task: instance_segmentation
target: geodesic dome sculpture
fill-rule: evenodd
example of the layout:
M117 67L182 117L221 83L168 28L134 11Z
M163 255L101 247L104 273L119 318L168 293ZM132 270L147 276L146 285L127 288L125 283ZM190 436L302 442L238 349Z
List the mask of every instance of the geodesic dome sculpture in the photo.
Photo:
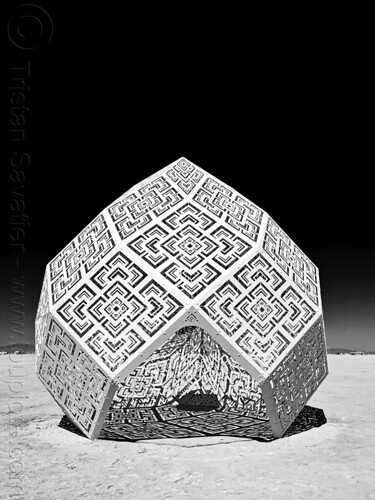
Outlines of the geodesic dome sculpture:
M318 269L267 213L225 184L186 159L181 158L130 189L102 212L47 265L36 320L36 367L38 376L67 416L88 437L97 438L109 413L124 431L128 421L122 416L124 408L141 408L146 422L153 418L150 408L159 404L158 422L173 419L174 428L170 435L181 436L189 414L179 419L174 406L185 394L215 393L220 404L234 411L242 410L269 424L275 437L283 435L328 373Z

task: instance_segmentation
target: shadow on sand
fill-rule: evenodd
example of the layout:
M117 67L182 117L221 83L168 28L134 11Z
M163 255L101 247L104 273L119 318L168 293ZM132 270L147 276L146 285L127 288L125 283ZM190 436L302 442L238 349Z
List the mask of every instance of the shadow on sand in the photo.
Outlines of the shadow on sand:
M274 440L268 419L260 419L248 415L246 411L232 410L222 410L214 408L193 408L168 405L164 406L115 410L109 414L98 439L135 442L140 440L170 438L174 439L183 438L215 436L223 436L247 438L265 442ZM286 432L282 439L324 425L327 421L322 409L306 406ZM65 416L60 420L59 427L82 436L82 432Z

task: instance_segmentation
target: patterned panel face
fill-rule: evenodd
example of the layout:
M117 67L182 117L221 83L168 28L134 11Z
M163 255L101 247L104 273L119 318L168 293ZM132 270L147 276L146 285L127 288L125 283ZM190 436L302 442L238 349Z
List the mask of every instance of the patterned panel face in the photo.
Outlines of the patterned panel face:
M127 193L108 208L109 213L116 227L121 239L125 240L137 231L146 229L151 222L156 221L168 211L175 210L178 206L187 196L191 196L199 205L204 208L204 212L214 214L216 219L224 221L235 231L240 232L242 236L249 239L251 243L257 242L263 213L259 208L220 182L209 177L201 170L185 159L181 159L159 176Z
M129 242L128 247L155 269L169 281L190 298L194 298L249 251L252 247L247 241L213 219L191 203L187 203Z
M282 273L261 254L257 254L245 265L236 272L231 279L226 281L219 286L215 292L202 302L201 307L226 335L233 338L234 342L248 355L250 360L262 370L269 370L290 343L294 341L304 330L316 313L300 291L282 276Z
M265 408L259 386L253 378L206 333L201 328L191 327L185 327L178 332L168 341L151 355L148 360L140 365L120 384L111 409L112 413L117 408L126 408L163 405L180 400L182 396L189 392L196 392L200 394L212 393L216 395L222 407L242 409L260 416L265 415Z
M278 417L283 431L291 424L324 379L328 373L325 340L322 320L320 318L308 331L297 344L273 373L270 379L270 385L272 392L272 396L276 405Z
M203 173L194 167L190 162L185 159L179 160L174 167L167 171L167 174L177 185L185 194L189 194L194 189L197 184L203 177Z
M307 257L292 241L280 227L269 217L265 237L263 243L263 248L267 253L276 263L279 269L294 281L301 291L304 294L317 306L319 306L319 295L318 272L316 267Z
M252 244L257 241L264 212L259 208L227 186L212 178L185 159L181 159L160 175L128 192L108 208L109 213L122 239L126 239L131 235L140 230L146 230L148 225L152 222L157 222L165 213L175 211L181 202L188 197L191 201L195 200L203 213L214 215L214 219L223 221L235 232L239 233Z
M47 275L45 272L43 283L42 290L40 298L36 317L35 326L35 340L36 358L36 362L38 363L40 356L41 351L47 334L47 325L49 317L49 311L48 282Z
M114 242L105 222L103 215L99 215L96 219L81 232L79 236L72 241L49 265L49 269L51 282L52 298L53 304L57 303L74 285L80 282L81 278L103 259L114 246Z
M57 311L59 316L75 335L83 340L94 355L102 361L113 373L126 362L128 358L134 354L152 337L169 323L184 306L158 283L148 277L145 272L122 253L118 252L91 274L88 281L74 292L69 299L63 301Z
M67 415L81 427L88 434L92 434L110 384L108 377L86 353L82 351L67 332L55 321L51 319L48 328L46 339L42 348L38 375L44 384Z
M109 207L109 212L116 227L121 239L126 239L136 231L143 228L148 225L151 221L165 213L169 209L180 203L184 197L173 187L164 176L161 176L134 192L122 198L113 205Z
M235 193L230 189L212 178L208 177L202 186L192 198L207 211L222 219L237 232L254 242L258 241L259 232L263 214L262 210L248 200Z

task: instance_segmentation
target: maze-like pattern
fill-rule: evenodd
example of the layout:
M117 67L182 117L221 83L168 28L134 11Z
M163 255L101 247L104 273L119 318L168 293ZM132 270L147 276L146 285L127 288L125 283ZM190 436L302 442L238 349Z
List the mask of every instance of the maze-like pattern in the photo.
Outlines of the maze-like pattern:
M139 235L128 243L128 247L155 269L186 295L190 298L194 298L217 279L223 271L227 270L249 251L253 247L243 238L239 237L236 233L221 225L215 224L215 220L208 216L191 203L187 203L171 214Z
M168 341L151 355L148 360L137 367L119 386L111 411L115 408L131 408L161 405L179 401L183 395L189 392L196 392L200 394L207 394L212 393L216 395L221 405L226 408L240 408L259 416L265 414L265 408L262 398L260 388L254 379L206 333L202 329L194 327L185 327L178 332Z
M218 181L204 175L202 171L185 159L181 159L163 174L131 192L127 193L108 208L111 217L121 238L126 239L135 232L141 229L145 230L150 223L157 220L165 213L171 209L176 209L185 196L195 193L192 198L208 212L214 215L216 220L223 220L235 231L240 233L252 242L257 242L264 211L228 187Z
M202 186L193 197L195 201L215 216L221 218L235 230L254 242L258 240L260 227L263 215L263 211L258 207L229 188L223 185L216 180L208 177Z
M283 278L282 274L261 254L257 254L245 265L237 271L231 279L221 284L214 293L202 302L201 307L229 337L235 336L235 342L261 370L268 370L277 360L290 343L302 333L304 329L314 317L315 311L297 290Z
M203 177L203 172L200 171L195 167L188 161L184 159L180 159L171 169L167 171L167 175L171 178L185 194L189 194L195 187Z
M316 306L319 306L319 296L318 273L316 266L307 257L292 241L270 217L268 219L266 231L263 243L263 247L266 252L276 263L280 270L292 279L300 289L302 293L306 295Z
M176 190L164 176L161 176L145 185L138 190L125 196L109 207L109 212L120 236L123 240L127 238L137 230L143 228L153 220L159 217L172 207L180 203L183 199L183 195Z
M272 393L281 427L284 430L293 422L317 388L328 374L325 339L322 318L320 318L307 332L272 374L269 380Z
M126 336L115 340L110 339L106 334L99 330L96 330L88 339L86 343L89 348L97 355L112 372L125 363L127 359L144 345L145 341L138 333L133 330L128 331Z
M105 257L114 246L114 242L103 215L100 215L90 224L61 252L49 263L49 268L51 283L52 301L55 305L72 287L81 281L82 276L87 273Z
M84 284L73 293L57 310L59 317L80 338L84 339L87 346L112 372L116 370L145 343L148 338L153 336L169 322L182 309L183 305L159 284L155 280L148 278L145 272L121 252L117 252L89 278L89 282Z
M35 325L35 339L36 361L38 363L43 346L46 338L47 332L47 325L49 317L49 304L48 287L48 283L47 274L45 273L43 281L42 289L41 294L39 301L36 318Z
M38 375L46 387L69 418L78 423L81 428L89 434L93 431L109 387L110 382L107 376L97 365L77 344L71 337L55 320L51 319L48 328L46 339L42 349Z

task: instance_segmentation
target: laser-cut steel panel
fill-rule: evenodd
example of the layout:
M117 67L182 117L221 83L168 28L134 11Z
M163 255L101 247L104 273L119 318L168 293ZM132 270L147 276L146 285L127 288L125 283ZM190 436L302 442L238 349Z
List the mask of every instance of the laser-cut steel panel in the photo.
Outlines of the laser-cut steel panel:
M201 300L198 309L204 316L241 353L244 368L248 362L257 373L261 380L267 379L278 363L296 344L321 314L321 309L289 276L264 250L254 255L240 267L228 272L218 283L215 291L207 291Z
M115 385L84 350L72 339L71 335L62 328L55 319L51 318L46 326L46 334L44 343L40 349L37 370L37 375L44 385L67 416L89 437L96 437L99 433L115 389Z
M321 316L299 341L289 354L279 364L262 388L265 398L268 403L267 407L268 413L274 415L274 433L279 436L283 435L304 407L328 374L328 369L323 319Z
M116 387L184 325L202 327L258 384L266 383L284 358L288 357L322 314L318 269L282 230L268 214L224 183L182 157L130 189L101 213L47 265L36 321L37 371L43 373L45 385L53 392L53 382L48 385L47 378L58 358L51 356L50 324L53 319L60 329L57 338L61 335L65 343L67 339L92 360L92 371L109 382L108 394L114 394ZM102 420L97 420L94 431L84 430L90 436L95 436ZM189 323L189 314L196 318ZM72 412L70 418L79 419Z

